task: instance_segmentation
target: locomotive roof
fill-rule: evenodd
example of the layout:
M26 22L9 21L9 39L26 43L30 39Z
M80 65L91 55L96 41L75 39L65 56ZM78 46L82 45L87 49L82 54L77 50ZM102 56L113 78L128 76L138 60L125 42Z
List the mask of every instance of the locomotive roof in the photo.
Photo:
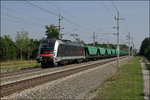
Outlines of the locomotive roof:
M56 41L56 39L44 39L42 42L52 41Z
M73 42L69 40L62 40L63 43L68 45L81 46L83 46L81 44L74 42Z
M52 38L54 39L46 39L42 41L46 41L45 42L49 40L50 41L55 41L59 40L63 42L64 44L68 45L81 46L83 46L81 44L74 42L70 41L72 40L66 40L58 39Z

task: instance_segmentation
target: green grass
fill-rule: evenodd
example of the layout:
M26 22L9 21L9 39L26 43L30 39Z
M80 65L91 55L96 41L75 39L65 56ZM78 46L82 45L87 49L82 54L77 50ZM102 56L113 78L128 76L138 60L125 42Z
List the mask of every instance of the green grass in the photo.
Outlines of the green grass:
M125 99L135 100L133 99L139 100L143 100L144 96L143 95L143 86L142 71L139 60L140 58L141 57L136 57L134 60L127 64L119 68L119 71L111 77L105 80L103 84L101 85L97 91L98 94L96 98L95 96L95 99L103 99L101 100L105 99L107 100L111 99L115 100L119 99L123 99L127 100Z
M1 70L12 70L19 69L25 67L37 66L41 65L38 63L37 62L36 60L22 60L24 61L16 60L11 60L13 61L1 62Z

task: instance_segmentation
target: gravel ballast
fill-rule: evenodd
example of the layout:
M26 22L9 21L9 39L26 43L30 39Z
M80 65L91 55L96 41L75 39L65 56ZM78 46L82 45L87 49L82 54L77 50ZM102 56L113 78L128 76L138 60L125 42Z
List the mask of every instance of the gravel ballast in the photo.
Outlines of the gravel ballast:
M83 99L85 95L91 91L92 90L96 88L107 78L111 76L117 71L116 62L116 61L94 68L81 72L65 77L48 83L38 86L37 86L33 88L24 90L19 93L15 93L9 96L1 98L4 99ZM128 63L128 58L125 58L120 60L120 65L122 65Z
M41 76L44 75L54 73L60 71L66 70L72 68L82 67L83 66L92 64L97 63L101 61L101 62L109 60L110 59L106 59L102 60L94 61L86 62L78 64L67 65L62 67L56 67L50 68L42 69L38 71L35 71L27 73L19 74L12 76L11 75L6 77L2 77L1 80L1 85L7 84L19 81L28 79Z

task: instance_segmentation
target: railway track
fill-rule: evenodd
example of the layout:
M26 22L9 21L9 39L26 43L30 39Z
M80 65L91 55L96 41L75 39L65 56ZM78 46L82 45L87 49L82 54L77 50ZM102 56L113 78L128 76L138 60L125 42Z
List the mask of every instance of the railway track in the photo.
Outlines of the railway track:
M19 70L9 72L5 72L1 73L1 78L8 77L9 76L13 76L22 74L29 73L41 70L43 69L39 66L33 66L35 67L23 68L22 68Z
M20 71L14 73L14 74L13 76L10 72L10 76L8 73L6 77L1 77L1 85L12 83L18 81L25 80L31 78L40 76L52 73L66 69L68 69L78 67L88 65L86 64L96 63L100 61L102 62L106 60L114 59L116 58L111 58L107 59L103 59L91 61L74 64L71 64L65 65L62 67L58 67L44 68L45 69L41 68L40 70L35 70L38 68L28 68L24 70L24 69ZM32 70L29 70L30 69Z
M88 65L76 68L66 70L59 72L54 73L41 76L37 77L24 80L15 82L14 83L4 84L6 85L1 85L1 90L0 97L2 97L7 96L16 92L18 92L32 87L43 84L49 82L50 82L57 79L71 75L79 72L87 70L92 68L97 67L100 65L104 65L105 64L116 60L117 59L112 59L110 60L98 63L92 64L93 65ZM120 58L122 59L125 57Z
M22 68L19 70L7 72L4 72L0 74L0 77L3 78L11 76L11 77L14 76L23 74L35 72L40 71L44 70L43 71L48 69L46 68L41 68L41 66L34 66L32 67ZM85 63L87 62L82 62ZM63 65L66 66L68 65ZM71 65L73 65L72 63ZM54 67L53 66L53 68L54 68Z

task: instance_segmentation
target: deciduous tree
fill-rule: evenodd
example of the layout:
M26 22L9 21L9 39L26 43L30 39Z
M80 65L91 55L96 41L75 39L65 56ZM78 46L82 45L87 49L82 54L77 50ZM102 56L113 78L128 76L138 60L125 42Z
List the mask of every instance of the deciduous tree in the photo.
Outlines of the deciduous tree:
M46 30L45 32L47 36L47 38L54 38L59 39L59 32L57 28L52 24L49 26L47 25L45 26Z
M0 37L0 42L1 46L0 47L0 53L1 61L5 60L16 59L17 54L16 53L16 48L15 44L12 40L9 35L5 35L2 37Z
M150 60L150 38L145 38L142 42L140 49L140 54L146 57Z
M28 32L27 32L22 29L19 33L19 31L17 31L16 38L16 45L21 59L22 61L23 53L24 52L28 51L28 46L30 43L29 37L28 36Z

